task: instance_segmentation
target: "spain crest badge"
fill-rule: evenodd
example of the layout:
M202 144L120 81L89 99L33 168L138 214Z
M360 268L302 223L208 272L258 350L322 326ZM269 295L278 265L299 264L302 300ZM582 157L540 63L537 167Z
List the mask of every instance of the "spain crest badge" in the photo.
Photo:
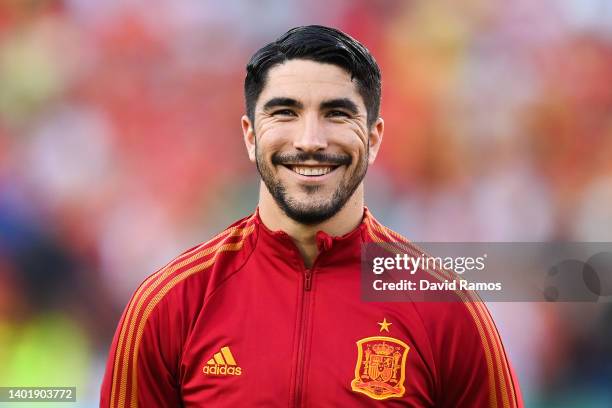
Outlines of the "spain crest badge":
M400 340L391 337L381 336L374 336L361 339L357 341L357 361L355 369L355 377L351 383L352 390L366 395L374 399L381 400L393 397L402 397L405 392L404 384L407 355L410 347Z

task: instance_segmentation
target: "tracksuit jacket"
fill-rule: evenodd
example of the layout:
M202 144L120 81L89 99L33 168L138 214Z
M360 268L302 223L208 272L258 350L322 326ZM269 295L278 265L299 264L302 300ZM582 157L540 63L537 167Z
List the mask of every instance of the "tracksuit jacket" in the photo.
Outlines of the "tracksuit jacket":
M362 246L369 243L408 247L412 245L398 234L382 225L364 208L363 220L357 228L344 236L333 237L319 230L316 236L319 253L312 267L307 269L293 240L283 231L270 231L261 221L257 212L235 223L209 241L185 252L145 280L133 295L122 316L112 343L101 391L100 407L467 407L523 407L520 391L497 330L484 304L465 293L457 295L460 300L455 302L364 302L361 297L360 278Z

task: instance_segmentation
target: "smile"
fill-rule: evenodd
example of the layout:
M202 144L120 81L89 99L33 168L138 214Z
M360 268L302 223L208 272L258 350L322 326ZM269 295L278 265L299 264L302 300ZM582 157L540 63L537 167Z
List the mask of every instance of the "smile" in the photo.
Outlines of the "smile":
M289 165L285 167L287 167L294 172L300 175L313 177L326 175L327 174L334 170L335 167L329 166L307 166Z

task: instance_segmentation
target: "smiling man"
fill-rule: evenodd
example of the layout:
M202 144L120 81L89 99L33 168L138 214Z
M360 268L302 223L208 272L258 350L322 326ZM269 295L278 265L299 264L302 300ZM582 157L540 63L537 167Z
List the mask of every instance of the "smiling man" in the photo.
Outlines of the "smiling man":
M366 48L343 32L320 25L294 28L256 52L247 66L245 85L246 114L242 119L244 139L250 160L255 163L262 179L258 207L253 214L235 223L209 241L187 251L145 280L134 294L121 319L111 347L101 395L101 407L135 407L256 407L377 407L522 407L520 392L493 321L481 301L368 303L360 299L361 247L367 243L380 243L404 251L414 249L405 239L380 224L364 206L364 179L368 166L374 162L382 142L384 124L379 115L381 78L378 66Z

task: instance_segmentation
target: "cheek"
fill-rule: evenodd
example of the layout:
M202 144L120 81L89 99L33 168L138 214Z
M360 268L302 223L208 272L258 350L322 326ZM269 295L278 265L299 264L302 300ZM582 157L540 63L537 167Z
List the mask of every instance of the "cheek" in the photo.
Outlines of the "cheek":
M343 137L339 141L344 150L349 154L356 159L362 156L365 156L367 149L367 138L362 137L358 132L350 131L345 133Z
M257 156L259 160L269 164L271 167L272 156L278 153L288 151L284 143L279 139L273 139L275 140L267 139L263 139L258 141L257 146Z
M330 139L341 145L343 145L346 149L359 154L367 149L368 138L367 133L363 127L360 124L352 122L348 122L343 124L333 124L327 129L327 133L332 137Z
M257 144L258 154L267 159L275 153L283 151L290 142L289 133L286 129L282 129L277 127L278 128L262 129L257 136Z

